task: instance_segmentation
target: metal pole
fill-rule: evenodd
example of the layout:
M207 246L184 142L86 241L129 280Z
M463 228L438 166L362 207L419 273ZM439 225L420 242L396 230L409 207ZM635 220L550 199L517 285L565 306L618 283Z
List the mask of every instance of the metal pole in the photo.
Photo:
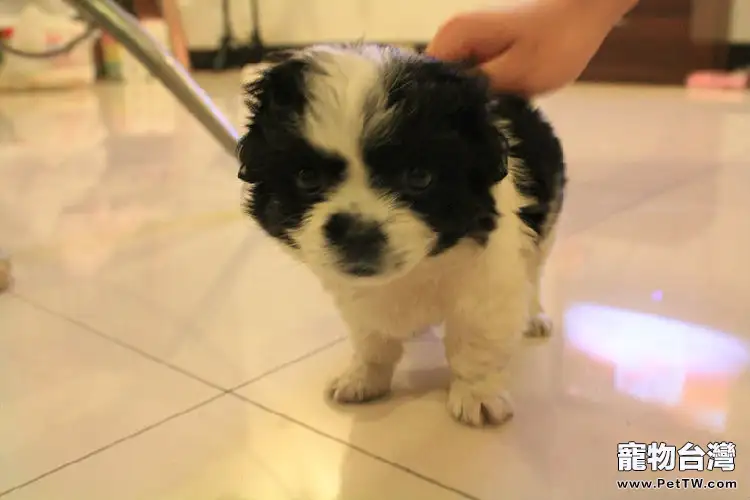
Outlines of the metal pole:
M213 136L230 155L235 155L238 136L233 126L222 114L204 91L197 84L175 58L140 26L136 19L122 9L113 0L67 0L70 4L77 8L100 27L106 31L125 47L135 57L157 78L158 78L185 107Z

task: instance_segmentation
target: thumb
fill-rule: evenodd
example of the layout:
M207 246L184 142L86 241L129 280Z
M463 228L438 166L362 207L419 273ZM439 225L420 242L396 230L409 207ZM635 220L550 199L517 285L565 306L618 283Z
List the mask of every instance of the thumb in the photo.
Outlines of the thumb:
M505 28L508 14L498 13L479 12L456 16L440 27L427 48L426 53L436 58L452 61L471 60L482 62L492 58L510 47L514 38L511 29Z

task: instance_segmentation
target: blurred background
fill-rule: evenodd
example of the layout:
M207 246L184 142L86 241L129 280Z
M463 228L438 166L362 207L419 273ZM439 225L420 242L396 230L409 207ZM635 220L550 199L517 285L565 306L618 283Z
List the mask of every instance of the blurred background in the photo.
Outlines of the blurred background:
M410 45L419 48L424 46L439 25L455 13L468 10L517 4L526 0L350 0L345 2L338 0L165 0L127 0L118 3L148 23L152 30L169 37L157 23L166 16L172 32L172 46L181 45L194 69L220 70L239 67L256 60L270 50L302 46L314 43L360 40ZM590 81L657 83L682 83L691 72L697 70L735 70L750 66L750 0L644 0L614 31L583 77ZM7 31L18 24L21 13L30 0L4 0L0 5L0 27ZM62 0L40 0L33 3L48 11L59 14L67 11ZM164 10L172 10L176 15L169 16ZM115 58L109 50L111 67Z

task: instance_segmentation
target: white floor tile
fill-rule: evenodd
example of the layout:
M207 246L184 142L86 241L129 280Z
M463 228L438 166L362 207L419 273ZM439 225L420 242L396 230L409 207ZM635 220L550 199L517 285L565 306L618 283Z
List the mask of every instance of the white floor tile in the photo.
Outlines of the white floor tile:
M458 500L465 497L435 485L274 415L258 409L232 396L226 396L179 418L8 495L6 500L102 500L256 500L311 500L354 499L358 500L411 499Z
M750 435L746 426L749 401L747 397L748 374L732 372L704 376L699 372L681 373L671 366L660 366L658 354L646 351L643 365L628 365L629 360L603 359L603 352L585 353L579 338L551 340L547 345L530 344L516 364L511 388L517 413L511 421L497 429L481 430L466 428L452 421L444 405L449 377L438 339L426 339L412 344L396 378L392 395L386 400L358 406L335 406L324 399L322 392L325 383L347 362L349 351L346 345L337 346L240 390L246 397L377 455L481 499L522 499L589 500L631 498L653 499L654 491L618 490L616 480L676 479L683 477L738 481L739 488L722 496L711 490L659 490L658 498L733 499L750 492L742 470L742 450L750 447ZM737 447L737 469L733 472L618 472L618 443L660 441L680 447L690 440L705 448L710 441L732 441Z
M0 493L34 478L64 464L208 399L219 392L205 385L99 337L72 324L38 309L12 296L2 296L0 304Z
M184 238L168 242L146 243L130 256L112 263L89 278L56 274L47 267L36 268L21 262L16 277L18 292L55 311L78 320L95 329L146 352L220 387L231 388L328 344L344 335L345 331L332 305L308 271L279 251L275 243L261 236L256 229L248 229L249 223L234 221L217 228L201 228ZM71 282L76 292L70 294Z

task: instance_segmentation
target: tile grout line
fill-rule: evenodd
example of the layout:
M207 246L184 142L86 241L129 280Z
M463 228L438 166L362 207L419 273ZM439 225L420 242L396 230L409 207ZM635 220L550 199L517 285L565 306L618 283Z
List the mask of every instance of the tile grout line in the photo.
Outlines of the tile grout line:
M711 172L704 172L696 177L680 179L676 183L646 194L631 202L617 209L603 218L585 227L580 228L565 235L564 239L568 239L579 236L580 234L588 232L607 222L613 218L631 210L649 201L659 197L665 195L674 190L682 188L698 180L711 174Z
M365 449L326 433L308 424L249 399L235 392L264 378L320 353L341 343L347 337L341 336L305 354L268 370L230 389L224 389L200 378L195 375L121 341L111 337L79 321L53 311L17 293L10 293L16 298L84 329L95 335L110 341L122 347L220 391L219 393L204 401L168 416L127 435L49 470L31 479L0 492L0 498L26 487L71 466L75 465L118 445L135 438L160 426L203 407L225 396L232 396L265 412L277 416L324 438L335 442L364 455L440 488L457 494L468 500L481 500L475 497L402 465L375 454Z
M109 341L120 347L128 350L221 392L205 401L156 422L126 436L54 468L34 478L0 493L1 497L31 484L70 466L83 461L111 447L131 439L187 413L206 405L225 395L233 396L266 412L277 416L318 435L342 445L440 488L457 494L468 500L481 500L475 497L402 465L375 454L365 449L335 437L290 416L267 407L236 392L271 375L335 346L345 340L345 336L339 337L305 354L270 369L247 381L228 389L221 387L183 369L98 330L85 323L50 309L25 296L11 291L11 295L47 313L60 318L85 330L92 334Z
M228 394L264 411L281 418L320 436L333 441L362 454L370 458L413 476L423 481L450 492L457 494L467 500L481 500L481 499L461 490L443 483L431 477L416 471L406 466L390 460L365 449L359 446L341 439L333 435L327 433L313 426L279 411L273 409L234 391Z
M228 392L227 389L211 382L178 366L172 364L139 348L98 330L88 324L59 312L53 310L23 295L16 293L12 293L13 296L32 306L78 327L98 337L108 341L124 349L128 350L169 369L224 393Z
M186 415L207 405L223 397L227 396L227 392L221 392L208 399L159 420L125 436L111 442L74 459L70 460L47 471L35 477L8 489L4 491L0 491L0 498L28 486L71 466L75 465L118 445L135 438L173 420Z
M106 334L82 322L50 309L22 295L11 291L9 295L45 312L77 326L94 335L109 341L120 347L128 350L219 391L219 393L204 401L148 425L134 432L51 469L27 481L0 492L0 498L21 489L71 466L84 461L119 444L139 436L162 425L207 405L227 395L238 397L233 391L239 390L266 377L322 352L342 342L346 336L339 337L315 349L286 362L280 364L240 384L228 389L222 387L205 380L177 366L171 364L138 348Z
M276 373L314 356L323 352L343 342L348 337L344 336L340 336L327 343L320 346L308 352L286 362L280 364L256 376L229 389L225 390L226 393L233 393L250 385L255 383L268 376Z
M209 381L187 370L182 368L113 336L107 334L79 320L53 310L27 297L11 291L10 295L32 306L78 327L98 337L111 342L120 347L130 351L180 374L224 393L232 393L275 373L322 352L342 342L347 337L341 336L297 357L273 367L235 386L227 388Z

